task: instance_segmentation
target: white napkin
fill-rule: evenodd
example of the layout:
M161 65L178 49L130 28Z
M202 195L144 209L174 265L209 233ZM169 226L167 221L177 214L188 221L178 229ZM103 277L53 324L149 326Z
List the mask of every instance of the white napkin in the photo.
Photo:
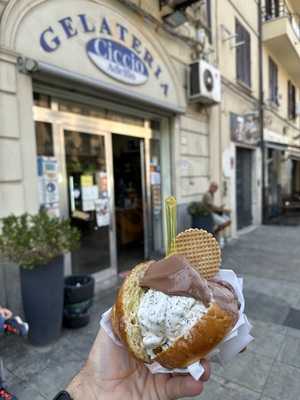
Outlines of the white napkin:
M211 360L221 363L223 365L231 360L254 339L250 334L252 327L244 313L245 303L243 292L243 279L237 277L233 270L220 270L216 277L228 282L232 285L235 290L241 305L239 313L239 318L235 326L229 334L224 339L207 357ZM162 366L159 363L155 362L153 364L144 364L153 374L158 373L180 373L185 374L189 373L195 380L199 380L204 373L204 369L200 362L193 363L184 369L168 369ZM100 323L101 326L115 344L122 347L123 345L116 336L112 329L110 314L111 316L111 308L102 315Z

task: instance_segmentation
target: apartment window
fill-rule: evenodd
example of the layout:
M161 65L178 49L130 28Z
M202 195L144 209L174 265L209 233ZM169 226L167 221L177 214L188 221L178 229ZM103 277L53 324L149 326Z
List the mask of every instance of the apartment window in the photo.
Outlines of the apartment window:
M276 63L270 58L269 59L269 100L274 104L279 105L278 96L278 67Z
M211 0L206 0L206 7L207 19L208 35L208 39L210 44L212 44L212 26L211 9Z
M236 68L237 80L242 82L251 88L251 41L250 34L238 20L236 20L236 45L237 43L236 52Z
M291 81L288 81L288 118L292 120L296 119L296 88L292 83Z

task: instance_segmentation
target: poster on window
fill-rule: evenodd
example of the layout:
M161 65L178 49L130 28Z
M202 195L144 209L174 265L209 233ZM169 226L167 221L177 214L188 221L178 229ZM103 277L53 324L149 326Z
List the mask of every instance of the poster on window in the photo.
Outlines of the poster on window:
M254 113L245 114L243 115L239 115L234 113L230 113L230 122L231 136L231 140L235 142L240 143L257 146L260 138L258 121Z
M95 206L96 216L97 226L99 227L108 226L110 218L109 217L109 207L108 198L103 198L95 200L94 204Z
M40 207L46 210L48 214L54 216L59 217L59 195L58 172L58 165L57 161L55 157L37 156L38 174L38 189L39 201Z

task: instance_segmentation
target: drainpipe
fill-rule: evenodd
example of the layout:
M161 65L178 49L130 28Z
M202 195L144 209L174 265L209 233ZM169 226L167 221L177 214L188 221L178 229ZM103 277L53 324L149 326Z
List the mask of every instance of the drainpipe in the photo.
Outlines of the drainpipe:
M264 130L264 97L263 74L263 53L262 30L263 26L262 15L262 0L258 0L258 46L259 80L259 118L260 140L261 152L262 158L261 162L262 174L262 183L261 181L262 189L262 223L265 224L267 215L266 214L266 210L265 177L265 167L266 169L265 160L265 153Z

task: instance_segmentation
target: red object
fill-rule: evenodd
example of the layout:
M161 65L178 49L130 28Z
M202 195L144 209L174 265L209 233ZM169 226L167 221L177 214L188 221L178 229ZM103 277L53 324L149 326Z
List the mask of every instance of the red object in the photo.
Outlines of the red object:
M2 388L1 390L0 388L0 399L5 400L12 400L14 399L13 395L12 395L6 391L6 390Z
M7 333L18 334L18 333L17 329L9 325L5 324L4 325L4 329Z

